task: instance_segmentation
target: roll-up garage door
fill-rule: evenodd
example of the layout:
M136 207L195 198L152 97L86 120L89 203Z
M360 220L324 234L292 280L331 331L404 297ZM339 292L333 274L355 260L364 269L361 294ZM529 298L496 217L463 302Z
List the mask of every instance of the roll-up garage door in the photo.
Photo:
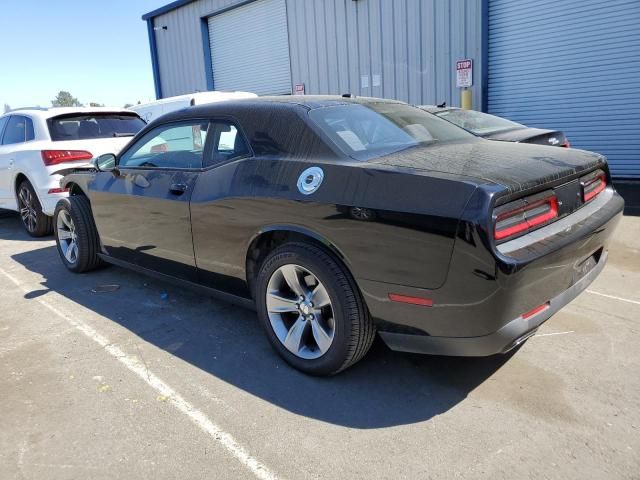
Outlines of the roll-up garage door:
M640 178L640 3L636 0L566 0L562 2L550 0L523 1L519 0L489 0L488 94L487 103L489 112L530 126L563 130L574 147L602 153L608 157L613 176L621 178Z
M208 23L214 85L214 90L238 90L252 92L260 95L291 94L291 76L285 0L257 0L251 3L208 18Z

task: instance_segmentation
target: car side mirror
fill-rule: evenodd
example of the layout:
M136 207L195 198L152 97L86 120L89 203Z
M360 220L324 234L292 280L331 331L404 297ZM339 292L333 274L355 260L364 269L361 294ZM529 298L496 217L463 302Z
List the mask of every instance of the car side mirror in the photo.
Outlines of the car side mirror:
M97 170L101 172L114 172L116 169L116 156L111 153L101 155L94 160L94 165Z

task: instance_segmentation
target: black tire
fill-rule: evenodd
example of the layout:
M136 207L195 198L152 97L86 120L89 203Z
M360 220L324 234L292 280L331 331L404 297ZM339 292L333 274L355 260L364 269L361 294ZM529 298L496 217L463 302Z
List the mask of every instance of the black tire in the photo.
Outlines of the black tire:
M29 235L36 238L46 236L52 234L52 218L44 213L41 205L34 189L28 180L24 180L19 185L17 191L17 197L18 209L22 223Z
M336 374L357 362L367 353L375 337L375 328L363 299L352 277L346 268L328 252L311 244L297 242L284 244L268 254L261 266L256 280L256 304L259 318L273 347L293 367L308 374L326 376ZM327 290L333 311L334 337L329 349L317 359L304 359L294 354L286 348L275 333L268 315L266 297L269 281L276 270L287 264L298 265L312 272Z
M104 262L99 258L100 246L99 238L88 199L84 196L72 196L58 202L54 214L53 220L55 225L54 234L59 255L66 268L75 273L81 273L94 270L104 265ZM76 255L70 260L65 256L61 242L66 241L59 238L60 233L58 227L59 217L65 213L68 214L72 220L75 232L75 242L77 246Z

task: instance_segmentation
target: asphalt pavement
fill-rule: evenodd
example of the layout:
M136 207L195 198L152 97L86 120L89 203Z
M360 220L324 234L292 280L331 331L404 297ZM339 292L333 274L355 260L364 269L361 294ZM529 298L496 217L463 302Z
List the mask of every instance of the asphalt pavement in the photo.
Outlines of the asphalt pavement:
M624 217L611 248L608 266L588 291L548 321L523 347L508 355L477 359L433 357L391 352L378 341L363 362L333 378L310 378L290 368L272 351L253 313L116 267L78 276L65 271L51 238L36 240L25 235L15 214L0 219L0 479L330 479L527 478L640 479L640 217Z

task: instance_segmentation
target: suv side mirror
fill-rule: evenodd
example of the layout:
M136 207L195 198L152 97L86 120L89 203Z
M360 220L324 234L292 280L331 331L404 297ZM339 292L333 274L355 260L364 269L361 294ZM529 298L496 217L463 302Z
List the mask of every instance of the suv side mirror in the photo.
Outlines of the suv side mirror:
M113 172L116 168L116 156L111 153L101 155L94 160L94 165L97 170L101 172Z

